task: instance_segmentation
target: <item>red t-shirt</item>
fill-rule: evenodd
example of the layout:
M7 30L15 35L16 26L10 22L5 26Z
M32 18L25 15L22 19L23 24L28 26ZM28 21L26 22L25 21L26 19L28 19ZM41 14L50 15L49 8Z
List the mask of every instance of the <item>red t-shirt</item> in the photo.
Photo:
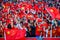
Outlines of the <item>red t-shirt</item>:
M40 25L39 28L37 25L36 27L36 36L40 36L40 34L43 29Z

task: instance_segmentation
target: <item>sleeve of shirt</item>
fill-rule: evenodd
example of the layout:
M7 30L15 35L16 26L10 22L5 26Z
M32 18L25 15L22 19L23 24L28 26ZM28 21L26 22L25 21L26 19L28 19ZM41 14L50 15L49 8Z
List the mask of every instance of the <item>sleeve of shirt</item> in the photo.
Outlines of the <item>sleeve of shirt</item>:
M20 24L18 24L15 26L19 29L23 29Z

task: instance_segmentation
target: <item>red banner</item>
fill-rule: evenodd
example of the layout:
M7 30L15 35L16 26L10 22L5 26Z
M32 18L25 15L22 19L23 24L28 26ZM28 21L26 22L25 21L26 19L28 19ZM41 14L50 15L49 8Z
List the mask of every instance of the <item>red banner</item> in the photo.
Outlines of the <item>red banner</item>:
M7 29L6 28L5 33L6 40L25 40L25 35L26 31L24 30L13 29L9 30L11 29Z
M54 20L58 14L59 16L59 10L54 7L46 7L47 12L51 15Z

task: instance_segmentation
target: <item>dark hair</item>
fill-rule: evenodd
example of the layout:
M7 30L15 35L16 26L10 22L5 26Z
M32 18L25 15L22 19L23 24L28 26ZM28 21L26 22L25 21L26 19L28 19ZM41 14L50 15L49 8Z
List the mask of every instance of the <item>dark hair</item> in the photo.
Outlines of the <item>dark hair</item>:
M7 28L10 29L11 29L11 24L8 24Z

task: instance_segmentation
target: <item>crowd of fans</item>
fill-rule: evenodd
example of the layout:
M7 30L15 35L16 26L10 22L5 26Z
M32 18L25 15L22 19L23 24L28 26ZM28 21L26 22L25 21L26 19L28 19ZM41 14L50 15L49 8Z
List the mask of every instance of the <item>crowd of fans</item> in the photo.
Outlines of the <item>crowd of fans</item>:
M46 11L46 7L56 7L59 11L60 9L59 5L60 6L59 0L48 0L50 1L47 0L43 1L39 0L41 1L37 0L39 1L34 0L36 1L33 1L29 0L31 1L27 0L29 1L19 0L21 1L13 2L10 1L4 2L1 3L0 12L0 36L3 36L3 31L4 33L3 29L8 27L9 23L10 24L12 28L18 28L20 30L25 29L26 31L26 37L37 37L35 36L39 37L37 36L46 37L60 37L60 33L59 35L60 31L60 20L56 19L53 20L50 14Z

